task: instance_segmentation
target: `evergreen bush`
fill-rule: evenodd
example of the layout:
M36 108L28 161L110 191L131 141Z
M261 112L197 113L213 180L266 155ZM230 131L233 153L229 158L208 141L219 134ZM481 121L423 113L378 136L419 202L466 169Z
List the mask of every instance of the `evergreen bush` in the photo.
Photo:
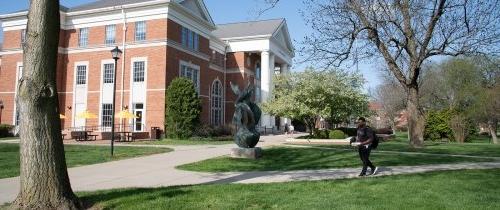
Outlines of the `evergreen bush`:
M184 78L179 77L173 80L167 89L166 94L166 99L165 126L166 134L169 138L182 139L186 139L192 136L196 128L199 124L199 119L201 111L201 102L192 81Z

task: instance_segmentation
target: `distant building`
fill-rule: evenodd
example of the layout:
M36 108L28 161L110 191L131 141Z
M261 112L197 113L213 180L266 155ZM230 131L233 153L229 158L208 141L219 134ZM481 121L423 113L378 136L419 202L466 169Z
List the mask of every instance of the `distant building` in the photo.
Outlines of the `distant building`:
M147 131L152 127L163 127L165 111L165 92L171 81L177 77L184 77L193 81L202 101L201 121L206 124L223 125L231 122L235 98L228 83L232 82L244 87L249 82L256 86L255 102L264 102L270 99L273 86L272 78L274 74L289 72L294 55L294 51L285 19L279 19L219 25L215 24L202 0L130 0L124 1L102 0L72 8L61 7L61 24L57 78L60 113L67 117L61 121L64 129L73 129L85 126L96 126L105 128L111 126L111 113L127 108L139 117L127 123L133 126L133 131ZM0 52L0 99L4 102L3 123L19 125L19 117L15 102L18 82L23 72L23 51L21 46L25 39L25 32L27 21L27 11L0 15L1 26L4 31L4 45ZM261 126L273 127L285 124L286 119L282 119L264 115L261 121ZM110 52L116 45L122 50L123 54L117 65L117 80L113 80L115 67ZM76 115L87 110L98 115L98 119L77 119ZM112 107L112 86L116 81L116 106Z

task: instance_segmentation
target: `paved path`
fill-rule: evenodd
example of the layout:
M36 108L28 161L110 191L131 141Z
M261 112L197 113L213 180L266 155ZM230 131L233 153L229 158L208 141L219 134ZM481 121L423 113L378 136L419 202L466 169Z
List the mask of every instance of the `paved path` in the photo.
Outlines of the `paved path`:
M174 148L173 152L117 161L85 166L68 169L73 190L78 191L89 191L118 188L139 187L153 187L198 184L229 183L263 183L318 180L333 179L354 178L359 172L359 168L352 168L317 170L285 171L251 172L209 173L192 172L177 170L175 166L199 161L228 154L233 145L200 145L196 146L168 146ZM500 162L484 162L478 163L443 164L435 165L385 167L381 169L377 176L381 176L447 170L472 169L485 169L500 168ZM11 202L19 191L19 177L14 178L0 179L0 203ZM281 144L286 140L282 135L263 137L263 142L259 144L262 148Z

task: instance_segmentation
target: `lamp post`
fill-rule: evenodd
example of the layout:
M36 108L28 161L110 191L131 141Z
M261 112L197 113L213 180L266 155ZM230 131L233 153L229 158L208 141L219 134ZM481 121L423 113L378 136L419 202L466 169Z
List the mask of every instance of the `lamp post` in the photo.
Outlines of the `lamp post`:
M112 117L111 140L111 155L112 157L114 153L114 149L115 129L115 102L116 82L116 77L117 65L117 61L119 60L122 53L122 51L116 46L112 51L111 49L112 58L113 58L115 62L114 64L113 81L112 108Z
M0 99L0 124L3 124L1 123L2 121L2 112L4 108L3 100L2 102Z

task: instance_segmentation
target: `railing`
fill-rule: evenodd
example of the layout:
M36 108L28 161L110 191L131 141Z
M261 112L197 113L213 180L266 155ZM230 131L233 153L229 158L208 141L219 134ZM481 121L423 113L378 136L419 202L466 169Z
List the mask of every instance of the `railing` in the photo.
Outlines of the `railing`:
M69 131L88 131L107 132L111 132L111 126L96 125L92 126L86 126L72 127L64 129L64 130ZM122 131L133 132L135 127L138 124L132 123L134 124L115 124L115 131L117 132ZM141 124L142 129L143 130L139 132L148 132L150 131L146 129L145 124Z

